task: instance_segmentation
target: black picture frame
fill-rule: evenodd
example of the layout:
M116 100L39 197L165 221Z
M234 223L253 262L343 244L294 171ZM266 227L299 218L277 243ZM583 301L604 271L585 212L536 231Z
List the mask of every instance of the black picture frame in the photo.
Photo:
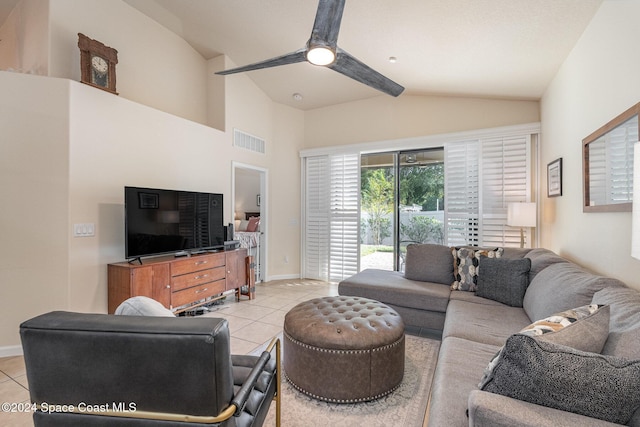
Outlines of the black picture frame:
M140 192L138 193L139 205L139 209L159 209L159 193Z
M562 196L562 158L558 158L548 164L547 169L547 197L557 197Z

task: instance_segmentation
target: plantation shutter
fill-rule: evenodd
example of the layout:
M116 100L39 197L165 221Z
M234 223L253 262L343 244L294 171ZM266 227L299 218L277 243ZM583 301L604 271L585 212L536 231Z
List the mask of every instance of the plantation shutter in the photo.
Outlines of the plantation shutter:
M520 228L506 226L507 218L507 207L509 203L520 202L528 202L531 188L530 181L529 161L530 155L530 135L485 139L480 142L481 151L480 158L481 207L479 244L486 247L499 246L519 246L520 240ZM531 242L530 235L525 240ZM531 229L524 229L529 233Z
M447 244L451 246L519 246L520 238L520 228L506 226L508 203L529 201L531 192L531 173L530 169L531 149L531 139L530 134L506 137L494 137L470 141L454 142L445 144L445 220ZM531 242L530 234L525 241ZM531 229L525 229L529 234Z
M329 156L319 156L304 158L304 189L305 193L304 208L305 212L303 217L305 223L303 241L303 277L321 280L328 280L329 252L329 214L328 210L330 181L329 180Z
M445 231L446 241L449 246L472 245L478 245L479 210L478 161L478 141L468 141L444 144L445 156Z
M359 194L360 190L359 179L359 154L347 154L330 156L330 193L329 216L330 220L329 277L331 281L339 281L358 272L358 255L359 207Z
M303 277L316 279L338 281L357 273L358 269L359 195L359 154L342 154L337 155L310 157L305 158L305 197L305 223L303 241Z

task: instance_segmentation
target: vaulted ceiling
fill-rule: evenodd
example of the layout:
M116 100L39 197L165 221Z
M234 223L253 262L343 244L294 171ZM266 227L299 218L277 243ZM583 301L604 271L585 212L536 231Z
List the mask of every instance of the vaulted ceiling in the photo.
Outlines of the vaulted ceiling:
M347 0L337 45L407 89L399 96L432 94L536 100L540 97L598 9L603 0ZM317 0L123 0L183 38L207 59L223 54L239 66L291 52L303 47L309 38L317 7ZM301 63L247 72L248 76L274 101L302 109L310 109L382 95L378 91L325 68ZM0 23L13 6L18 0L1 0L0 5ZM302 101L293 100L294 92L302 95ZM389 61L390 56L398 59L394 64ZM239 78L231 74L227 79Z
M523 99L539 99L603 1L601 0L347 0L337 44L373 68L407 88L403 95L436 94ZM124 0L181 36L207 59L223 53L239 66L291 52L304 46L309 38L317 7L317 0ZM303 109L309 109L376 96L382 94L331 70L304 62L270 69L251 71L246 74L274 101ZM291 97L295 93L301 94L304 100L297 102ZM388 62L393 55L398 62Z

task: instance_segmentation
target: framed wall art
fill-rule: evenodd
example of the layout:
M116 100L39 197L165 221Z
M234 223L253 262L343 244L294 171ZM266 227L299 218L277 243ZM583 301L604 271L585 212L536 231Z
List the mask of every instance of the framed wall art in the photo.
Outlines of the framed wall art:
M547 193L548 197L555 197L562 196L562 157L549 163L547 167Z

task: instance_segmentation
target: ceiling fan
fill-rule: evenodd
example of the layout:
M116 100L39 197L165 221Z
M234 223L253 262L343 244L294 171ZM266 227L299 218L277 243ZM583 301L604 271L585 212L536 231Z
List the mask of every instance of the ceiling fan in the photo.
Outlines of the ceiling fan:
M393 96L398 96L403 92L404 87L396 83L368 66L337 46L337 40L345 4L345 0L319 0L318 7L311 35L305 47L288 54L244 66L214 73L220 75L225 75L260 69L273 67L307 61L313 65L324 66L371 87Z

